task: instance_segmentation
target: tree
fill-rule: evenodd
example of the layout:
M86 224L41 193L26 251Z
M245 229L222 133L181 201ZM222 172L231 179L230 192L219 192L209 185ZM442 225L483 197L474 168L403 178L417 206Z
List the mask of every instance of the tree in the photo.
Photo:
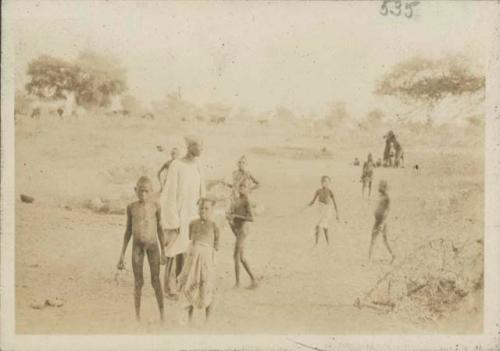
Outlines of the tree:
M75 97L78 104L87 107L109 107L111 103L111 97L123 93L126 89L126 72L115 59L111 57L100 55L93 52L83 52L78 57L75 64L75 68L77 72L75 86L74 84Z
M381 96L389 96L397 98L406 104L412 104L419 103L424 105L431 109L438 103L447 97L455 97L468 95L472 95L478 93L484 95L485 81L484 75L479 74L473 71L465 58L461 56L448 56L444 58L436 60L427 59L420 57L414 57L406 61L399 63L376 84L375 94Z
M368 112L368 113L360 125L363 129L373 130L379 127L383 124L384 113L379 109L375 109Z
M349 118L349 114L347 110L346 104L343 102L338 102L331 104L331 105L330 109L326 115L326 122L329 127L334 128L332 127L337 127L341 125Z
M287 124L293 121L296 117L294 113L289 109L285 107L281 106L280 106L275 109L273 116L274 119L281 123L287 123Z
M156 101L152 103L155 113L159 115L164 115L173 120L181 120L185 121L195 119L203 119L202 113L199 107L183 98L179 91L167 94L162 100Z
M28 94L51 100L66 99L70 93L73 93L77 104L86 108L97 107L108 107L112 96L119 95L126 90L126 71L112 58L89 52L85 52L80 54L75 62L70 62L49 56L43 55L29 63L27 73L31 80L25 87Z
M25 88L29 95L33 95L40 98L44 98L53 100L58 99L65 99L65 92L72 90L76 80L76 69L73 65L63 60L51 57L52 56L43 55L29 63L27 73L31 78L31 81L26 84Z

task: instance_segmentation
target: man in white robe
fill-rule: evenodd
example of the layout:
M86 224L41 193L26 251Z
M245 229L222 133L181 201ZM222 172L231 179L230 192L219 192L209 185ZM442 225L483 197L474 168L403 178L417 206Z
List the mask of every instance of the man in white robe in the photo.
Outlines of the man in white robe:
M205 197L205 186L201 168L199 164L198 159L202 151L202 143L198 138L192 137L186 137L187 151L186 155L181 159L174 160L170 165L165 184L160 196L162 226L164 231L166 245L164 251L167 258L164 280L164 292L168 297L175 298L178 292L177 282L176 280L182 269L184 261L184 255L187 251L189 244L189 226L190 222L198 217L198 209L197 204L200 198Z

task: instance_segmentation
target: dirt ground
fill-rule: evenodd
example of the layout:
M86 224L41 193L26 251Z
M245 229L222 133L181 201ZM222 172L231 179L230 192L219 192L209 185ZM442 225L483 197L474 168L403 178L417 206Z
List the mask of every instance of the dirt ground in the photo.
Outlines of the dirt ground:
M367 254L377 192L375 188L370 199L361 199L360 168L350 165L355 156L364 159L369 151L378 157L384 148L381 134L364 141L362 147L276 128L257 126L174 126L157 121L95 117L76 121L17 121L16 134L16 332L26 334L171 333L304 333L315 334L420 333L477 333L482 331L482 295L478 293L468 306L461 307L444 319L429 323L416 324L405 314L383 313L370 309L358 309L353 305L356 298L363 295L390 267L382 243L376 247L374 263L367 263ZM221 247L217 255L217 292L211 324L203 325L203 313L196 311L194 325L186 326L186 315L181 304L166 299L166 322L160 325L147 267L143 298L143 320L139 324L134 321L133 288L129 246L126 259L127 271L116 276L116 268L125 228L125 215L97 214L84 207L87 201L100 197L123 205L134 200L133 186L139 175L146 174L152 177L167 158L167 151L174 145L182 146L182 137L190 127L204 135L205 147L202 157L208 179L229 178L239 156L247 154L250 170L263 186L252 197L266 209L255 221L247 246L248 261L262 281L256 290L246 289L247 277L243 275L243 287L235 290L232 256L234 238L218 211L216 219L222 229ZM422 242L440 237L461 241L468 237L483 237L483 147L435 147L417 140L402 140L408 164L404 169L375 169L375 182L382 178L389 181L392 201L389 230L389 239L397 257L394 265ZM315 209L303 209L319 186L322 174L330 174L339 209L340 223L332 222L329 247L322 239L318 247L314 247L313 227L316 219ZM32 309L31 302L56 297L64 300L64 306ZM21 193L33 196L36 200L31 205L18 200ZM324 158L314 155L324 147L329 151ZM159 152L156 145L164 145L165 151ZM419 164L418 172L411 166Z

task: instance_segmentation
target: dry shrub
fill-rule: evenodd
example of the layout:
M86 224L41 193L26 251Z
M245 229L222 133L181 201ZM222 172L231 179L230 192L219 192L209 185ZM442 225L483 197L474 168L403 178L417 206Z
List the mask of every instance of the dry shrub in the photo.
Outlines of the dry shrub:
M388 271L378 280L373 288L363 297L356 300L356 306L375 308L382 311L402 314L413 320L420 321L433 321L444 317L459 306L466 296L471 295L478 290L483 288L483 241L479 239L469 239L459 245L450 240L440 239L435 239L424 244L416 249L399 264Z

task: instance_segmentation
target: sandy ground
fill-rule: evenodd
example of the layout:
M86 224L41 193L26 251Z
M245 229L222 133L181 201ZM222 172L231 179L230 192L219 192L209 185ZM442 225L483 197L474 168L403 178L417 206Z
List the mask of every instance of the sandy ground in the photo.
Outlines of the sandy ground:
M364 142L364 147L336 144L330 140L291 134L285 130L250 126L243 128L197 126L197 130L206 135L203 158L208 179L228 178L240 154L248 155L250 169L263 186L252 195L254 199L265 206L266 211L257 218L248 241L247 254L250 264L262 280L257 290L233 289L234 279L232 256L234 238L220 216L216 218L222 229L221 248L217 255L217 292L212 321L204 326L201 312L196 313L194 326L185 326L186 316L180 304L166 300L166 323L160 325L147 267L143 298L143 321L139 324L134 321L133 300L133 280L130 263L130 246L126 256L127 271L116 276L116 267L125 227L125 215L97 214L83 207L85 202L98 196L125 204L134 200L133 186L138 176L144 173L153 177L166 158L166 152L160 153L155 146L183 145L181 137L188 129L186 125L178 128L156 121L105 119L96 117L77 121L19 121L16 130L16 194L24 193L36 197L33 205L16 201L16 332L29 334L140 333L303 333L326 334L379 333L476 333L482 330L482 295L477 295L472 311L463 309L438 322L416 325L403 315L381 313L370 309L359 309L353 306L355 298L364 294L389 267L382 244L376 247L376 261L367 265L367 256L376 190L370 199L361 199L360 168L349 165L355 156L362 158L370 151L378 155L384 147L379 134ZM483 148L443 147L437 149L408 140L404 144L409 165L420 164L419 173L412 168L375 170L375 180L387 179L391 187L392 207L389 238L397 256L395 264L420 243L436 237L459 238L483 236ZM314 209L301 210L311 199L323 174L330 175L340 211L340 222L332 223L329 246L321 239L319 247L314 247L313 227L317 218ZM32 300L62 297L65 305L37 310L30 307ZM332 154L317 160L309 154L325 146ZM248 283L247 276L243 276L243 287Z

